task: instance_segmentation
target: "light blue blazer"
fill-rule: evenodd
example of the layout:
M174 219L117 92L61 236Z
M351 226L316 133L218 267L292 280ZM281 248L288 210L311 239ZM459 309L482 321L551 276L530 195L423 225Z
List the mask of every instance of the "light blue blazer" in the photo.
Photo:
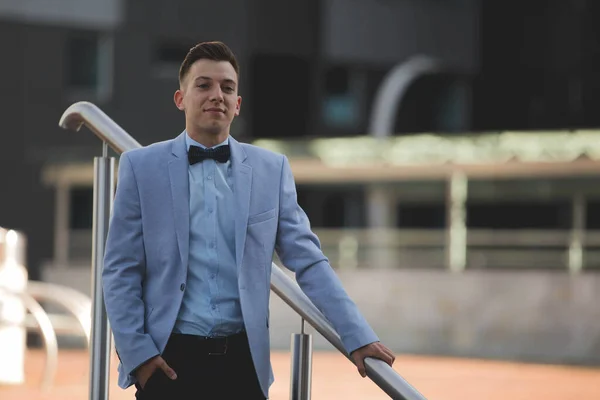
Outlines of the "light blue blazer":
M175 323L186 286L189 246L189 200L188 163L184 132L176 138L123 153L120 159L117 187L106 246L102 279L105 305L119 358L119 386L125 389L136 382L131 372L148 359L163 352ZM334 326L348 352L378 340L375 334L345 291L321 250L317 237L311 231L308 218L297 202L295 183L286 157L252 145L240 143L230 137L234 191L236 197L235 244L241 306L252 356L259 380L266 397L274 378L270 362L269 311L271 261L275 250L285 266L295 273L297 282L305 293Z

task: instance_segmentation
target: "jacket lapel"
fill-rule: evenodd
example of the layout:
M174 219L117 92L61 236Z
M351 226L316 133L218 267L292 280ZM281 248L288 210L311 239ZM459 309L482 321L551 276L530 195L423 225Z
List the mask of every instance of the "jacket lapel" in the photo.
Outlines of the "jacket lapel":
M181 135L174 139L172 147L172 153L173 157L168 163L175 227L176 235L183 267L187 269L189 252L189 221L190 217L189 208L189 189L187 152L185 138L186 133L184 131Z
M231 151L231 157L234 188L234 194L236 203L235 224L235 236L236 262L238 270L241 268L245 244L249 212L250 198L252 182L252 170L251 166L245 163L247 156L241 144L231 137L229 139Z

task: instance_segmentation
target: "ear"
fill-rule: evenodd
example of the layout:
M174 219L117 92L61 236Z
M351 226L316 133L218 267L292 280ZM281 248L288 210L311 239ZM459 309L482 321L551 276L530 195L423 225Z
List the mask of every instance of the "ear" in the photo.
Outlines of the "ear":
M184 111L185 108L183 103L184 95L184 94L181 89L179 89L175 92L174 97L174 101L176 106L179 110Z
M239 116L241 107L242 99L242 97L240 96L238 96L235 108L235 112L234 114L235 116Z

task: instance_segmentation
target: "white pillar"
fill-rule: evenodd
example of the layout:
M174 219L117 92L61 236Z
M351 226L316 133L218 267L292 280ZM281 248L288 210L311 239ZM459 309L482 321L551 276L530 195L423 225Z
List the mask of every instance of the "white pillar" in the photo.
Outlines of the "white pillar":
M460 172L454 172L450 178L448 183L447 198L447 239L446 243L447 267L451 272L461 272L466 268L467 258L467 238L466 215L466 202L468 190L468 181L465 174Z
M569 247L568 260L568 268L571 273L579 273L583 268L583 247L585 233L586 207L586 202L585 197L582 193L578 193L573 197L572 204L572 224Z
M360 226L360 212L361 212L359 200L353 196L344 197L344 220L345 222L344 233L340 235L338 243L338 264L339 268L348 269L354 269L358 267L359 263L359 239L355 233L353 233L354 229Z
M17 294L25 292L28 278L26 268L19 262L21 250L23 246L21 242L22 236L11 230L3 234L4 260L0 264L0 384L22 384L25 380L25 374L26 330L24 326L26 309L21 299Z
M391 193L382 185L375 185L367 189L367 226L369 230L369 241L368 262L372 268L388 268L398 266L398 260L393 247L385 243L389 241L389 235L392 230L396 228L396 211L395 196Z
M382 228L393 227L396 225L395 220L396 214L394 196L386 190L383 185L375 185L367 189L367 226L370 228Z

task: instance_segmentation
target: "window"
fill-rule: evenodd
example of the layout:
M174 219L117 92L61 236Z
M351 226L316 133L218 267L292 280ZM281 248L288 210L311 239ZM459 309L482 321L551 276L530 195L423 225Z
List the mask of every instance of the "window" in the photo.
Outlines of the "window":
M538 202L523 200L518 201L512 201L488 203L474 203L467 204L467 224L469 228L480 229L570 229L571 225L571 205L569 201Z
M324 82L324 93L321 113L323 121L327 126L335 128L356 128L362 121L362 116L360 106L360 100L363 92L362 81L360 74L351 70L347 67L335 66L325 71Z
M444 74L430 74L419 77L410 86L401 102L396 115L395 132L402 133L443 132L462 132L470 130L470 93L471 87L470 78L450 73Z
M182 40L175 40L171 39L158 42L154 49L153 58L153 72L157 78L169 80L177 80L179 69L188 52L196 43L192 41Z
M312 133L309 129L311 94L311 84L312 72L309 60L301 57L275 54L256 54L251 57L248 80L250 97L245 113L251 116L251 132L254 137L269 138L300 138Z
M93 225L93 187L73 187L70 191L70 205L69 228L72 230L83 230L92 229Z
M365 226L365 212L364 189L360 187L346 186L298 185L297 189L298 197L298 202L309 217L312 227L317 228L356 228Z
M170 64L175 64L178 68L183 61L191 47L191 45L184 44L180 43L170 42L163 42L158 45L156 50L155 57L155 61L161 63Z
M402 202L397 206L397 226L406 229L438 229L446 227L446 207L445 203L423 202L418 203Z
M104 101L109 98L112 92L112 71L113 41L111 36L92 31L72 31L67 35L66 50L66 74L65 79L67 87L79 101L83 97Z
M78 35L69 38L67 51L68 53L68 72L67 77L69 86L74 87L95 87L98 82L98 42L96 36L90 34L88 35Z
M596 199L589 199L586 204L586 228L592 230L600 230L600 200Z

